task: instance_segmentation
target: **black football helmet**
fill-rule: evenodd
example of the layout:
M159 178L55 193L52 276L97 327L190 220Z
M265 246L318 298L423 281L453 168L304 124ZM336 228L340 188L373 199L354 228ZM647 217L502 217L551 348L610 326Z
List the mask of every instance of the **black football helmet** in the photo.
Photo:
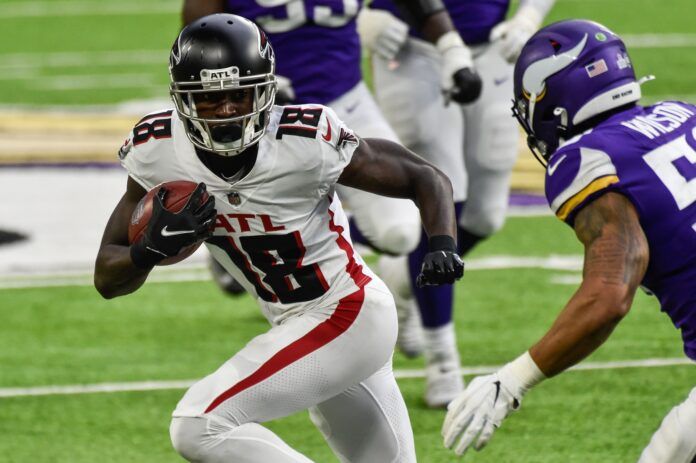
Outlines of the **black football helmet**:
M226 156L236 155L259 141L265 131L276 94L275 61L274 52L264 33L252 22L245 18L230 14L214 14L197 19L183 29L172 46L169 68L170 80L170 93L174 101L177 112L184 123L187 136L196 147ZM249 89L253 94L253 107L251 112L224 119L199 117L196 107L196 99L210 92L226 92Z

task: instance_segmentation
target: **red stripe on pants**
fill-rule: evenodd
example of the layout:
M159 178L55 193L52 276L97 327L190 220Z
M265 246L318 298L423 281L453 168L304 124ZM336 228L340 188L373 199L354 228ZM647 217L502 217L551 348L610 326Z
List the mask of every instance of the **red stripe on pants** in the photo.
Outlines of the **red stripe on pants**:
M359 290L341 299L331 316L302 337L279 351L249 376L237 383L217 397L205 410L206 414L213 410L226 400L266 379L296 361L310 354L335 339L349 328L358 316L364 302L365 291L362 286Z

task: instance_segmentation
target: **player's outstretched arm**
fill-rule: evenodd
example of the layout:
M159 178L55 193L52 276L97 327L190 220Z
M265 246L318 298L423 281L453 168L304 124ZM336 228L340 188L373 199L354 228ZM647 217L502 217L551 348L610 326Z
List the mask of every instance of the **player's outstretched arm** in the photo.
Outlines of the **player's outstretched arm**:
M337 181L341 184L386 196L412 199L419 208L422 222L429 237L429 252L424 258L422 270L417 282L420 286L425 285L451 284L463 275L463 263L457 254L456 243L456 222L454 209L452 187L448 177L434 166L397 143L382 139L362 139L351 160Z
M453 204L452 186L447 176L434 166L401 145L384 139L372 138L363 138L354 153L351 162L346 166L338 180L340 184L385 196L412 199L419 208L424 227L429 236L440 235L456 236L456 225Z
M598 348L609 336L617 324L629 311L636 291L646 271L649 257L649 248L635 208L625 196L617 193L607 193L583 209L577 216L575 222L575 234L585 247L583 282L554 323L549 332L529 351L536 363L547 376L552 376L574 365Z
M532 387L545 378L559 373L580 361L599 347L608 337L618 323L629 311L636 291L647 269L649 254L648 244L634 207L626 197L617 193L606 193L583 209L575 219L575 233L585 248L583 282L545 336L528 351L493 374L475 378L460 396L449 405L442 431L445 446L453 449L459 456L472 447L478 451L486 445L505 417L519 408L523 395Z
M135 208L140 200L147 193L142 187L129 177L126 191L112 213L104 232L96 260L95 267L94 283L97 290L103 297L107 299L131 293L139 288L145 281L151 269L142 269L135 266L130 256L130 249L128 241L128 228L130 219Z

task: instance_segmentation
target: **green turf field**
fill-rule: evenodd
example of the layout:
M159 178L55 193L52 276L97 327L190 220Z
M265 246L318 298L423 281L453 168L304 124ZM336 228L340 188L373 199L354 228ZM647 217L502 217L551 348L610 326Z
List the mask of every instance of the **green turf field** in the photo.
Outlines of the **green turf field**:
M211 282L150 283L131 296L105 301L89 286L12 289L0 290L0 389L60 385L197 379L213 370L266 325L249 296L231 300L220 294ZM633 462L664 414L696 385L696 367L680 366L574 371L539 386L525 399L522 412L508 420L483 453L468 456L466 460L482 462ZM168 390L0 398L0 462L153 462L178 461L168 441L169 414L184 391L180 388ZM463 363L466 367L501 364L518 354L540 336L573 291L575 286L552 283L557 275L579 275L575 272L527 268L469 271L458 287L456 318ZM639 293L634 308L607 344L589 360L593 362L682 357L679 337L653 299ZM553 217L511 218L503 231L474 252L469 261L500 255L522 256L579 255L572 233ZM399 383L409 406L420 462L442 462L455 460L441 446L439 430L445 412L427 410L422 400L423 379L401 379ZM270 424L279 435L318 462L336 461L304 412ZM408 360L396 354L395 370L421 369L423 360Z
M109 2L97 0L0 0L0 80L0 105L98 105L147 98L166 98L168 50L179 28L178 1L161 0ZM631 50L638 74L657 74L658 80L644 87L646 101L674 98L694 99L696 92L692 77L696 68L696 36L693 25L696 6L692 0L559 0L547 20L551 21L573 17L584 17L601 21L621 34L626 34L630 44L637 41L642 43ZM646 34L658 34L650 43L645 44Z
M149 283L134 295L104 302L90 285L0 290L0 463L180 462L170 445L168 435L169 414L185 389L37 396L1 397L7 389L81 384L192 380L209 373L266 326L251 298L229 299L220 294L211 282ZM168 49L179 27L178 2L161 0L109 2L101 0L0 0L0 106L104 105L141 99L166 97ZM526 397L521 412L507 420L484 452L466 457L472 462L634 462L667 410L683 399L696 382L696 368L693 364L660 367L574 371L541 385ZM521 352L541 335L576 287L557 283L559 277L579 278L579 272L531 268L507 268L492 270L471 270L458 285L456 320L463 366L501 365ZM643 87L648 102L668 98L696 99L693 77L696 66L696 35L693 25L696 8L695 0L559 0L548 20L578 17L597 19L641 45L631 50L638 74L655 73L659 79ZM683 357L678 334L651 298L639 293L634 308L607 343L588 361L601 362ZM581 250L572 233L553 217L511 218L502 232L479 247L470 260L496 256L580 256ZM426 410L422 399L423 379L399 379L410 412L421 463L456 461L442 446L439 431L445 412ZM269 424L282 438L319 463L336 461L304 412ZM395 370L422 369L422 360L408 360L396 353Z

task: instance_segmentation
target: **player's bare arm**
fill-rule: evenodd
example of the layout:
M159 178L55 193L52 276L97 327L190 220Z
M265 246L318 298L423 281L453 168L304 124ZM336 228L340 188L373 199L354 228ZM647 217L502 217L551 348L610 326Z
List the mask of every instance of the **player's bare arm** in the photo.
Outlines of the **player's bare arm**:
M182 20L184 25L188 24L197 19L204 16L215 13L219 13L224 11L224 0L184 0L184 4L182 10Z
M151 269L167 258L176 256L186 247L206 239L212 234L211 226L216 214L214 198L210 196L206 197L205 184L199 183L191 194L183 208L177 212L172 212L165 207L165 199L168 192L165 187L158 188L150 199L153 211L141 238L129 245L128 230L131 215L144 195L144 190L129 177L126 193L117 206L109 222L99 251L95 268L95 286L104 297L109 298L131 293L139 288L144 282Z
M486 445L495 430L509 413L519 408L523 396L532 387L545 378L559 373L577 363L598 348L609 336L617 324L628 312L637 288L646 272L649 254L647 241L633 206L627 198L617 193L607 193L585 207L577 216L575 222L576 235L586 248L582 285L568 303L546 335L526 353L504 366L494 374L475 378L461 395L450 404L442 431L445 445L460 455L472 447L479 451Z
M583 209L578 215L575 222L575 234L585 247L585 255L582 284L561 313L550 330L530 351L531 356L546 376L553 376L575 364L597 349L607 338L621 319L628 313L636 291L647 269L649 254L648 244L634 207L625 196L615 193L607 193Z
M431 164L411 152L399 144L381 139L363 139L354 153L350 163L344 170L338 181L344 185L360 189L380 195L412 199L419 208L422 222L429 239L428 245L429 251L424 257L421 272L416 281L417 286L451 284L463 275L464 265L457 252L456 239L456 222L451 184L448 177Z
M95 268L94 283L96 288L103 297L111 298L131 293L139 288L145 281L151 269L140 269L133 264L130 254L128 239L128 225L133 212L140 200L147 192L129 176L126 191L112 213L104 231L96 261Z
M442 57L442 79L441 84L447 101L453 100L461 104L466 104L477 100L481 93L482 87L482 80L475 70L471 52L464 42L455 28L442 0L397 0L396 2L406 21L419 30L425 39L433 43Z
M448 177L434 166L397 143L382 139L367 138L362 140L354 153L351 161L338 180L340 184L386 196L412 199L419 208L423 224L429 236L444 235L456 237L455 215L452 200L452 188Z

